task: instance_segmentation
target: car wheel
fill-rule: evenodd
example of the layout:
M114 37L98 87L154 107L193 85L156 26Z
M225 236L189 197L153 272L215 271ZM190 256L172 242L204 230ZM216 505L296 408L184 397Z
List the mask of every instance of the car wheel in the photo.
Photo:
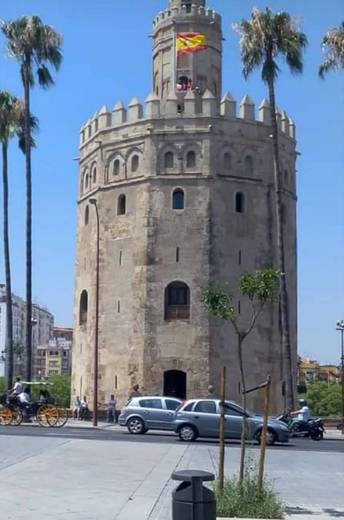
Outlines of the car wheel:
M144 423L142 419L138 417L133 417L127 422L127 426L128 430L131 434L135 434L137 435L146 433L146 429Z
M193 426L189 425L184 425L178 430L179 438L182 441L187 442L191 442L197 439L197 434L196 430Z
M268 446L272 446L276 442L277 438L277 436L275 432L273 430L269 429L268 429L266 437L266 443ZM261 430L255 435L255 440L259 443L257 444L261 444L261 440L262 430Z

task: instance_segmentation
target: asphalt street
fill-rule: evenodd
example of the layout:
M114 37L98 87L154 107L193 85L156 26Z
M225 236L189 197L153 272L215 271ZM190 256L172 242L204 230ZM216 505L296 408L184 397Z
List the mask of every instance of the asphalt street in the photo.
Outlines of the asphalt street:
M17 427L0 427L0 436L36 437L64 439L74 439L96 441L102 441L123 442L165 444L187 445L187 443L182 443L173 432L149 432L144 435L132 435L128 433L126 429L120 430L95 429L89 428L66 427L59 429L49 428L43 428L35 426L21 426ZM290 439L289 444L277 444L268 449L286 451L291 450L321 452L344 453L344 440L331 440L313 441L309 439ZM198 439L194 444L208 446L216 445L217 441L214 439ZM239 447L241 443L234 441L227 442L225 443L233 447Z

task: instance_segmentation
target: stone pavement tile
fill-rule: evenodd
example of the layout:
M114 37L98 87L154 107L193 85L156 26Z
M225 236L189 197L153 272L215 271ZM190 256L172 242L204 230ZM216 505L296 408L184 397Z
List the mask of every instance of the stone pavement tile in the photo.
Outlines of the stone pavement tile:
M63 520L67 519L80 520L106 520L123 519L131 504L145 514L152 509L164 486L168 475L174 468L185 448L169 444L120 443L98 441L72 440L54 448L38 453L0 471L1 485L1 520ZM27 437L20 441L26 443ZM41 439L36 439L38 446ZM146 517L139 516L140 520Z

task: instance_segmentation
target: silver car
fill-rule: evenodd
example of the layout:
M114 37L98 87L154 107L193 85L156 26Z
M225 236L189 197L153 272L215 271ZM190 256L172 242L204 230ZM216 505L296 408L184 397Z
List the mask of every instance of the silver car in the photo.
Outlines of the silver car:
M173 430L174 426L173 422L176 409L182 405L182 400L171 397L146 396L136 397L131 398L121 412L119 419L119 425L127 427L129 432L133 434L145 434L149 429L168 430Z
M219 435L220 413L220 400L210 399L201 399L197 400L191 400L187 402L176 412L174 420L174 430L182 441L192 441L199 437L217 438ZM259 442L263 425L263 418L248 411L244 412L242 408L234 402L225 401L225 438L240 439L244 414L246 413L247 420L247 438ZM277 442L286 443L289 439L288 427L276 419L269 419L268 426L268 435L267 442L271 445Z

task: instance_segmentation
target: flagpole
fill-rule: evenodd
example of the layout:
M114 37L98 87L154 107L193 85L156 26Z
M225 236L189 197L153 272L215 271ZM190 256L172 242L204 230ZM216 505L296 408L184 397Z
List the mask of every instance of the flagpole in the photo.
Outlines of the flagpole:
M173 82L172 80L173 89L174 95L176 91L176 71L177 57L176 38L175 26L173 24L173 55L172 66Z

